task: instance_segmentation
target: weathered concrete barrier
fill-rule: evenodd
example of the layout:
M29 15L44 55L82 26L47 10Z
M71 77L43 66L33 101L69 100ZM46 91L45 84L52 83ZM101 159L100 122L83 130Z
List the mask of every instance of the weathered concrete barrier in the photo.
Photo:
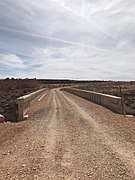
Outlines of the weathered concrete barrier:
M122 104L121 97L118 97L106 94L99 93L91 91L87 91L73 88L63 88L62 90L66 91L73 94L83 98L85 99L93 102L103 106L117 113L121 113L119 114L123 113L122 110Z
M45 88L40 90L39 90L24 96L20 97L17 99L18 109L18 120L22 120L25 119L25 115L28 110L29 110L31 105L40 97L44 94L47 89Z
M5 121L5 120L4 116L0 114L0 123L4 123Z

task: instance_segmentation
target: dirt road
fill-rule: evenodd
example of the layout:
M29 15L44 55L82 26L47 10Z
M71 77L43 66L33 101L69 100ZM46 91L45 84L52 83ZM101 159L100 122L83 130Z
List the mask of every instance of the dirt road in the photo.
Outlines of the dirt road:
M115 114L111 111L69 93L55 89L47 92L39 102L35 103L28 113L29 115L29 120L18 123L8 123L0 124L0 180L8 179L9 180L45 180L49 179L56 180L88 180L86 179L95 180L135 180L135 118L126 118L121 115Z

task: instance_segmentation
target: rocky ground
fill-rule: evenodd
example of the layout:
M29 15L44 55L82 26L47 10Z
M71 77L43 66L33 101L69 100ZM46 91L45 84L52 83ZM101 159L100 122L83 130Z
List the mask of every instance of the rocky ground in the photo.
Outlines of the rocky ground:
M0 124L0 179L5 180L44 180L48 179L59 180L65 179L66 180L88 180L86 179L95 180L135 180L135 117L126 117L116 114L105 108L66 92L55 89L53 90L49 90L41 100L33 105L29 112L29 120L18 123L9 123Z

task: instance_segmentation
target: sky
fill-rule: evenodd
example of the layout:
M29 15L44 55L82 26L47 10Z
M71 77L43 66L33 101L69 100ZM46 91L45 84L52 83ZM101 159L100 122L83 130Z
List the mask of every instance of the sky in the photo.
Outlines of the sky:
M9 77L20 78L33 78L56 79L97 80L135 80L135 0L58 0L0 0L0 79Z

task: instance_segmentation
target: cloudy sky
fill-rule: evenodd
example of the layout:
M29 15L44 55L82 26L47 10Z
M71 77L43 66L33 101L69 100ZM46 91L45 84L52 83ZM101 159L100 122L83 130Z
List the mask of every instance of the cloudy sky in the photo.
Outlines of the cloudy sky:
M0 0L0 78L12 77L19 78L35 78L53 78L76 79L90 79L113 80L135 80L135 0L58 0Z

